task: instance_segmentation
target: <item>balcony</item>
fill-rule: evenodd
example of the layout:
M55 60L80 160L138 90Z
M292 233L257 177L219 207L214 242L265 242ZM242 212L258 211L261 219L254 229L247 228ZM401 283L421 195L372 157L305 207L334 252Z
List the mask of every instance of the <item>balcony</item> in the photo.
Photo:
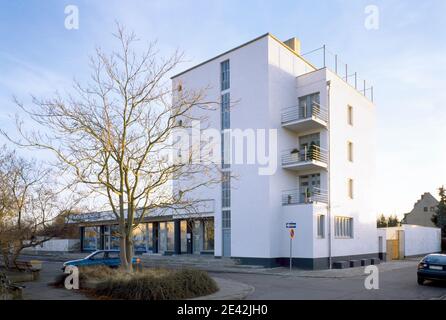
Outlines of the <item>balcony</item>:
M326 169L328 161L328 154L327 150L315 145L309 147L305 147L303 150L299 150L296 148L283 151L281 159L282 168L297 171L302 171L318 169Z
M298 106L289 107L282 110L281 121L283 127L295 132L302 132L315 129L327 128L328 114L327 110L323 108L319 103L313 102L310 108L302 108Z
M283 191L282 196L282 206L291 205L306 204L321 203L328 204L328 192L319 188L313 188L311 192L308 188L307 190L302 192L298 189L286 191Z

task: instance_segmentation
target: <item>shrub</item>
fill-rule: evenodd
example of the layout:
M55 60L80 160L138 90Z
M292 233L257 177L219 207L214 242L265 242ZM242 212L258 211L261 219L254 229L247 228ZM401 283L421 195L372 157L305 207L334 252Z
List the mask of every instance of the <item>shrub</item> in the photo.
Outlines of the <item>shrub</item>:
M105 267L88 267L80 269L81 284L84 279L93 280L101 280L94 292L95 295L108 297L114 299L143 300L165 300L186 299L210 294L216 292L218 288L215 282L206 272L198 270L191 270L143 269L141 272L127 273L121 270L112 269Z

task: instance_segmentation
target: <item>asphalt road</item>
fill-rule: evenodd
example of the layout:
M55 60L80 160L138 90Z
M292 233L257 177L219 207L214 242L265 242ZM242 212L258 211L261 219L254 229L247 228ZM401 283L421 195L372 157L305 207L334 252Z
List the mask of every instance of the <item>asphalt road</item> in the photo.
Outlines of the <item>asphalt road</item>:
M419 286L416 280L416 265L395 270L380 272L379 277L379 289L369 290L365 288L364 282L366 275L346 278L318 278L272 275L243 274L225 273L219 273L218 277L239 281L253 286L256 290L246 298L254 300L258 299L279 300L312 299L322 300L335 299L371 299L375 300L410 299L433 299L446 298L446 283L439 283L425 282L425 285Z
M379 289L373 290L367 290L364 285L365 275L359 275L362 271L355 276L349 277L330 277L330 271L326 271L326 276L318 277L279 275L270 275L250 273L210 273L220 278L233 280L250 285L256 289L246 298L250 300L262 299L283 300L306 299L318 299L322 300L335 299L383 299L387 300L396 299L446 299L446 283L434 283L426 282L424 286L418 286L416 279L416 262L410 263L409 267L406 263L403 267L392 270L382 269L379 274ZM63 289L56 289L50 288L46 285L60 272L61 262L45 261L39 282L27 283L24 292L24 299L85 299L84 295Z

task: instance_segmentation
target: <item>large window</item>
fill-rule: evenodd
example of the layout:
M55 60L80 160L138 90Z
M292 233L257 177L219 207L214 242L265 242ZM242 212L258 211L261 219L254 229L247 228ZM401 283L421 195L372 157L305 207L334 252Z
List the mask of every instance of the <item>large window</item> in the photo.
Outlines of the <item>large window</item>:
M84 229L83 242L83 250L95 250L99 249L99 238L100 234L99 227L85 227Z
M181 253L187 253L187 223L189 223L185 220L182 220L180 223L180 243L181 243L180 247Z
M223 210L222 213L222 228L226 229L230 229L231 227L231 211L229 210Z
M171 221L166 223L167 229L167 250L169 251L173 251L174 249L174 222Z
M208 219L203 221L203 250L207 251L211 251L214 250L214 223L213 219Z
M221 63L221 92L230 88L230 65L229 60L226 60Z
M340 238L353 238L353 218L347 217L341 217L337 216L336 218L335 216L335 237Z
M134 248L135 252L146 252L147 250L147 241L148 243L147 235L148 237L147 230L147 225L145 224L140 224L133 230L133 234Z
M227 171L225 171L224 173L223 171L222 191L222 206L223 208L227 208L231 206L231 173Z
M325 236L325 215L318 215L317 218L317 237L320 238L324 238Z
M229 129L230 127L230 93L226 93L221 96L221 128L222 130Z

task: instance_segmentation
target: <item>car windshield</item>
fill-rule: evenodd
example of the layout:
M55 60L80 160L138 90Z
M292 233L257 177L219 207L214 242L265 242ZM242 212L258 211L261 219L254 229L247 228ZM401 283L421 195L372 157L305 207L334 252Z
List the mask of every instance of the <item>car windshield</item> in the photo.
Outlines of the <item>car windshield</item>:
M101 252L94 252L86 257L86 259L103 259L104 257L104 252L100 251Z
M437 264L446 265L446 255L429 255L431 256L427 256L424 261L428 263Z

